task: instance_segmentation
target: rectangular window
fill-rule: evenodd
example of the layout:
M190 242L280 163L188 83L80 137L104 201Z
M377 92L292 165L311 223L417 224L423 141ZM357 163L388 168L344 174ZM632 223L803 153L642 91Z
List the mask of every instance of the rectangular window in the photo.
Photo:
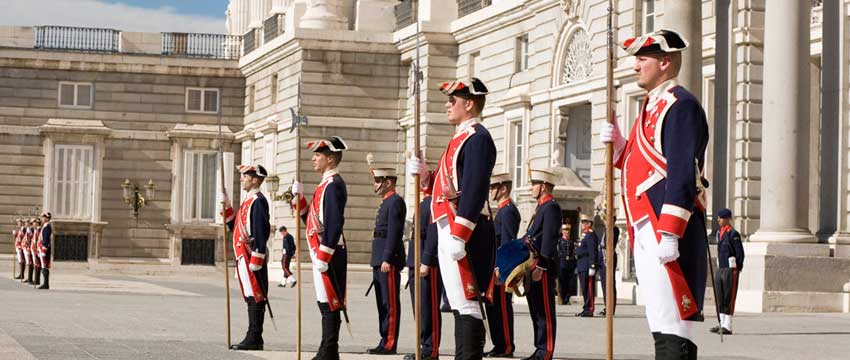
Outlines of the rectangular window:
M642 19L643 35L655 31L655 21L656 17L655 4L655 0L642 0Z
M273 74L271 78L270 90L271 104L274 105L277 101L277 92L278 80L278 76L277 74Z
M93 177L94 172L93 145L56 145L54 149L54 176L52 196L52 209L57 216L66 219L86 220L91 218Z
M515 57L515 72L520 72L528 70L528 56L529 44L528 33L516 38Z
M248 108L248 112L249 114L254 112L255 108L255 89L256 91L255 85L251 85L249 88Z
M186 93L186 112L205 113L219 113L219 89L211 88L187 88Z
M60 107L67 108L85 108L87 109L92 107L93 91L93 83L59 82L59 95L58 99Z
M523 177L523 162L524 134L522 121L512 122L510 126L511 130L511 147L510 168L513 178L514 188L518 188L521 186Z
M478 77L478 74L479 75L477 71L476 64L480 56L480 52L474 52L469 55L468 66L468 73L470 78L473 77Z
M211 222L219 219L218 213L221 207L219 195L221 191L220 174L220 160L217 152L209 151L186 151L184 155L183 184L183 222ZM232 153L224 153L226 167L228 162L232 165ZM228 172L224 172L227 178Z

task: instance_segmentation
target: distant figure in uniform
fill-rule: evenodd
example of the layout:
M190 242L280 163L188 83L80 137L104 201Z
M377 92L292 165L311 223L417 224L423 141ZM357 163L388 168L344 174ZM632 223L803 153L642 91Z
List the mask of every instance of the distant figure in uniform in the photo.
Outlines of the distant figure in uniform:
M602 234L602 237L599 244L599 261L598 259L599 267L598 275L600 279L604 303L607 304L607 290L606 286L607 282L607 264L606 260L607 252L607 243L606 239L607 231ZM620 233L620 229L614 225L613 230L614 258L613 256L614 272L615 274L613 283L614 305L614 313L616 310L616 301L617 297L616 282L616 268L618 259L616 251ZM602 309L598 314L601 316L606 316L606 309L604 305ZM614 217L614 222L616 222L616 217Z
M42 274L41 269L41 263L38 254L38 248L41 241L40 235L41 237L42 222L41 218L34 218L34 230L33 230L29 245L30 245L30 254L32 261L33 267L33 271L35 275L32 284L37 286L41 283L40 279Z
M577 262L576 269L579 279L580 288L584 299L583 310L575 315L578 317L593 317L595 306L595 288L596 290L595 277L598 266L598 238L592 228L593 222L591 217L582 213L580 214L581 232L581 239L577 248L576 253Z
M44 212L40 215L42 224L39 238L40 240L37 245L38 249L38 258L40 265L42 275L44 279L38 289L49 289L49 283L50 269L52 264L51 261L51 254L52 252L51 241L53 234L52 224L50 222L52 216L50 212Z
M576 267L577 263L576 258L576 242L570 237L571 229L571 224L566 223L561 226L561 235L558 242L558 255L560 262L558 279L559 289L558 293L559 297L559 303L562 305L569 305L571 296L576 294Z
M420 276L421 280L420 300L421 304L420 332L419 332L421 348L420 352L422 360L435 360L439 358L439 348L441 336L441 317L440 304L443 285L439 271L437 235L437 226L430 221L431 216L430 211L432 197L428 188L423 191L424 197L420 204L420 268L415 270L414 257L414 237L411 237L407 257L411 301L413 305L415 314L415 289L413 277ZM406 354L404 360L415 360L415 354Z
M264 342L262 335L266 301L268 294L268 273L267 242L271 234L271 226L269 222L269 206L267 198L260 191L260 187L268 175L266 169L260 165L239 165L241 189L247 192L247 196L236 211L231 207L227 194L224 194L225 209L224 213L228 227L233 233L233 247L236 260L236 272L243 297L247 304L249 323L247 332L244 339L240 343L230 346L234 350L263 350Z
M22 246L22 239L26 232L25 227L25 223L23 219L17 217L16 222L16 226L13 230L13 239L14 239L16 259L19 265L19 273L15 275L14 279L23 279L26 262L24 258L24 254Z
M35 226L34 228L35 219L30 218L25 220L26 224L24 228L21 242L21 246L25 261L27 275L23 283L28 284L33 283L33 259L30 250L30 245L35 235Z
M531 282L526 294L533 327L535 351L527 360L549 360L553 357L555 345L557 324L556 320L554 291L558 265L557 252L558 241L562 222L562 213L561 208L552 195L557 177L553 172L538 170L530 170L531 196L537 201L537 207L523 239L531 245L536 261L530 272Z
M450 124L455 125L455 132L440 160L434 178L422 178L422 186L427 187L433 180L432 220L438 227L438 253L440 269L449 303L455 316L455 359L482 359L485 335L481 302L492 302L493 273L496 253L494 228L487 199L490 177L495 163L496 149L491 135L480 122L480 116L485 105L487 88L477 77L467 80L458 80L442 84L441 91L449 98L446 103L447 117ZM416 155L408 161L408 173L427 175L424 164Z
M515 349L514 338L514 312L512 302L512 293L506 292L505 286L498 281L498 277L495 276L496 282L494 287L493 304L485 306L493 345L493 349L486 353L486 357L512 357ZM519 211L510 197L512 186L512 177L508 172L491 176L490 181L490 199L498 204L498 209L494 219L496 247L516 239L521 219Z
M402 239L406 214L406 205L404 199L396 193L397 174L393 168L369 168L373 178L373 191L383 199L377 212L373 235L371 259L370 263L372 270L375 287L374 291L378 313L380 341L376 347L367 350L367 354L385 355L396 354L399 336L400 314L400 272L405 263L405 256Z
M726 335L732 334L732 317L734 313L738 284L739 275L743 268L745 255L740 234L732 226L732 212L727 207L718 211L717 215L719 230L717 234L718 270L715 275L714 284L717 290L720 313L720 326L713 327L710 331L716 333L721 332Z
M634 253L636 273L646 305L647 322L654 339L657 359L696 359L698 346L693 342L692 329L694 321L702 321L707 268L704 187L701 177L704 166L704 157L709 135L705 114L697 98L677 83L676 79L682 62L681 52L687 48L687 42L674 31L660 30L625 42L622 48L636 59L634 66L638 86L648 91L640 116L635 122L627 142L616 125L606 122L600 130L600 141L613 144L615 166L621 170L621 193Z
M297 279L293 274L290 267L291 261L296 255L296 245L293 237L287 230L286 226L280 226L279 231L282 236L282 248L283 252L281 262L284 275L278 287L287 287L285 286L293 287L296 285Z
M340 312L345 305L346 292L347 252L343 235L344 211L347 200L347 190L346 185L339 173L338 167L342 159L343 151L348 149L343 139L337 136L331 138L307 142L307 147L314 152L312 159L313 169L322 176L309 205L303 195L303 185L297 181L293 182L292 191L297 196L291 205L295 207L295 201L299 201L302 221L306 222L306 232L313 268L313 279L319 309L321 313L322 339L315 360L339 360L339 333L341 322Z

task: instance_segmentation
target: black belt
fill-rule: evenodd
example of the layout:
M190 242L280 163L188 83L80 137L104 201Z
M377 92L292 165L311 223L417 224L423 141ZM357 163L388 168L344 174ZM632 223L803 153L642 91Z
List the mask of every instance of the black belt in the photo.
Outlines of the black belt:
M376 238L385 238L386 236L386 232L384 231L374 231L373 233L373 237Z
M581 254L576 256L576 260L581 259L585 257L587 257L590 255L588 254Z

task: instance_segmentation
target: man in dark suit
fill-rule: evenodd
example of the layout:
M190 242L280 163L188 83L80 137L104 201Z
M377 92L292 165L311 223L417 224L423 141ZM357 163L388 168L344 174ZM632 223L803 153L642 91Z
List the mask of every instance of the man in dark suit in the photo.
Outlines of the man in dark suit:
M595 277L598 266L598 238L592 228L593 224L592 218L584 214L580 214L581 228L581 240L576 251L577 263L576 269L579 279L580 288L584 298L583 310L575 315L578 317L593 317L595 305Z
M713 327L710 331L716 333L721 332L726 335L732 335L732 316L734 312L737 293L739 275L743 268L745 255L740 233L732 226L732 211L726 208L718 211L717 216L719 228L717 235L718 269L713 283L717 290L720 313L720 326Z
M296 282L296 278L291 271L290 266L291 261L296 255L296 247L294 239L285 226L280 226L279 231L282 236L282 248L283 252L281 262L284 275L278 287L285 287L288 285L291 287L295 286Z

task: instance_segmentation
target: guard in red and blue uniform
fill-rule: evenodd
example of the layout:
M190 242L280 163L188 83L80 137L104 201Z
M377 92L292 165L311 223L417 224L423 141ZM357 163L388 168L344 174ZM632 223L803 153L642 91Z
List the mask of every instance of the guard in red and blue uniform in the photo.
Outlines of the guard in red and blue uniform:
M26 262L24 256L22 245L22 240L25 233L24 220L20 218L16 218L16 226L13 230L13 236L15 247L16 259L19 264L19 272L15 275L14 279L23 279Z
M51 264L51 253L52 249L51 245L51 241L53 234L52 224L50 222L52 215L50 212L43 212L41 215L42 224L39 236L39 241L37 245L38 249L38 259L41 269L41 273L43 277L41 284L37 289L49 289L49 280Z
M290 234L285 226L280 226L278 230L282 236L282 250L283 252L281 262L283 273L283 278L278 286L279 287L285 287L287 286L294 287L296 283L296 278L293 274L290 268L291 261L296 254L296 245L293 236Z
M430 210L432 197L429 191L424 191L425 198L420 202L420 268L415 270L414 255L414 243L412 237L409 245L407 257L407 264L409 277L411 301L415 309L415 288L412 284L414 276L421 276L420 300L421 308L420 328L421 360L435 360L439 358L439 349L441 334L441 317L440 304L443 285L439 271L437 239L437 226L430 221L431 217ZM406 354L404 360L416 360L415 354Z
M687 49L687 43L676 31L660 30L640 37L627 39L622 48L635 58L634 68L638 86L648 91L639 117L635 122L627 141L615 124L605 123L600 132L600 142L613 144L615 166L621 170L621 194L633 248L636 273L646 305L647 322L654 338L657 359L692 359L697 357L697 345L693 342L692 329L695 321L702 321L707 268L705 209L705 186L702 176L705 152L709 137L706 116L697 98L676 81L682 61L681 51Z
M531 245L535 258L535 262L530 272L531 282L526 294L534 332L534 340L535 350L531 356L525 359L551 360L554 354L557 326L555 308L555 281L559 264L557 256L557 248L561 226L563 221L561 207L554 199L552 195L557 177L554 173L542 170L530 170L531 192L532 197L537 201L537 206L524 239Z
M264 317L268 292L268 252L267 243L271 233L271 226L269 222L269 204L267 199L260 191L260 187L268 174L265 168L260 165L239 165L241 189L248 193L236 211L231 206L224 193L226 208L224 212L228 228L232 231L234 255L236 259L236 272L242 294L247 304L249 323L245 337L240 343L230 346L234 350L263 350L264 341L262 336Z
M495 233L487 199L490 178L496 159L496 148L490 133L480 122L480 115L485 105L487 89L479 79L474 78L467 80L458 80L442 84L441 91L449 98L445 105L449 123L455 126L455 131L443 155L433 178L422 182L425 188L433 181L432 221L438 225L438 253L440 269L449 303L455 315L455 359L479 359L483 357L485 334L483 304L492 301L492 288L496 248L494 240ZM408 173L427 175L424 165L416 156L408 161Z
M403 235L406 213L406 206L403 198L396 193L397 176L393 168L370 168L374 182L373 191L383 199L377 213L374 228L370 266L372 266L376 304L378 312L380 341L376 347L367 350L367 354L386 355L395 354L397 350L399 334L400 316L400 272L405 263L405 257L403 245Z
M34 218L34 226L30 240L29 244L30 256L32 260L32 265L34 276L34 280L32 284L37 286L40 285L42 272L41 271L41 263L38 254L38 248L41 241L41 235L42 223L40 218Z
M321 181L317 186L309 205L303 195L303 185L297 181L293 183L292 192L298 196L292 201L299 201L302 221L306 222L306 232L313 269L313 278L319 310L322 316L322 338L315 360L339 360L339 334L341 322L340 312L346 305L347 251L343 234L343 228L345 220L344 213L347 200L347 187L339 173L338 166L342 159L343 151L349 149L343 139L337 136L331 138L307 142L307 147L314 153L312 158L314 170L322 175Z
M30 284L33 282L33 258L30 252L30 245L35 235L35 230L34 225L35 219L26 219L26 225L22 230L23 234L21 236L21 247L24 257L27 275L23 283Z
M581 225L582 237L576 250L576 256L577 260L576 271L578 275L580 287L584 299L584 303L582 311L576 314L577 317L593 317L595 306L595 292L596 288L595 277L598 267L598 259L599 261L598 248L599 244L598 237L592 229L593 222L591 217L581 213L580 217Z
M599 267L598 275L601 283L601 289L603 296L603 300L607 305L607 287L606 289L607 279L606 275L607 271L607 265L606 258L607 254L606 250L607 248L606 233L602 233L602 237L599 243L598 261ZM620 234L620 229L614 225L613 230L613 242L615 250L613 260L615 274L614 279L613 293L614 295L614 313L616 310L616 300L617 296L616 285L616 268L618 259L616 251L617 246ZM600 316L606 316L606 311L604 305L603 308L599 313ZM616 222L616 217L614 219Z
M732 317L734 313L738 284L739 275L743 268L745 255L740 233L732 225L732 213L730 209L725 208L718 211L717 215L719 228L717 235L717 253L718 269L715 275L714 285L717 289L717 293L719 304L720 325L712 328L711 332L732 335Z
M505 286L498 281L495 282L493 296L493 303L486 306L486 309L493 348L485 356L490 357L512 357L515 350L514 337L514 314L512 302L512 293L506 292ZM517 238L521 217L518 209L510 197L512 186L512 177L508 172L491 176L490 181L490 198L498 204L498 209L496 213L494 222L497 247Z

